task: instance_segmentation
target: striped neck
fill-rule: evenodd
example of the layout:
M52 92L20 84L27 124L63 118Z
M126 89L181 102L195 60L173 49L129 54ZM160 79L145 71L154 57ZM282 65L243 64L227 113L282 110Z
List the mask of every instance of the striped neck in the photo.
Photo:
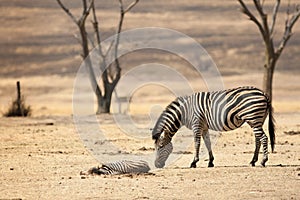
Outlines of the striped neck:
M191 128L192 122L192 118L193 114L191 104L192 106L191 97L192 96L186 96L182 97L179 97L177 98L180 105L181 117L181 125L185 125L187 128Z
M170 103L163 112L160 116L152 132L152 135L153 139L158 139L160 136L162 132L164 132L170 134L171 137L176 133L181 126L181 111L180 104L178 101L178 97L177 99Z

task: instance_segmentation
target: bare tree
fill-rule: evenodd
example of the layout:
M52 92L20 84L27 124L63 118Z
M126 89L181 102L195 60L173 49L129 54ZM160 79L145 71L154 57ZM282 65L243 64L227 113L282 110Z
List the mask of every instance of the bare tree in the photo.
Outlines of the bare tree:
M291 38L292 34L292 29L295 24L299 18L300 14L300 6L296 5L294 10L291 14L290 5L288 5L287 13L287 17L285 23L285 29L279 45L276 47L273 40L274 34L274 29L278 12L280 5L280 0L276 0L273 10L272 17L269 24L268 20L268 16L265 12L264 7L264 1L257 0L253 0L253 3L256 10L260 19L259 20L242 0L238 0L241 6L241 12L248 16L250 20L254 22L258 27L263 39L265 47L265 58L264 69L263 88L266 93L272 98L272 90L273 74L275 69L276 63L278 60L289 39Z
M120 9L120 15L119 22L117 28L116 35L116 40L112 42L109 48L104 53L104 49L101 44L101 34L97 17L95 4L94 0L82 0L82 13L78 20L62 2L61 0L57 0L58 4L77 26L79 30L80 34L80 42L82 49L82 57L88 70L91 83L93 89L97 98L97 102L98 106L97 110L97 114L104 113L109 113L110 109L112 94L116 86L120 79L121 75L121 68L118 57L118 50L120 38L120 32L121 34L124 18L126 13L130 11L140 0L135 0L125 8L122 0L118 0ZM95 42L98 46L97 48L101 57L100 68L102 75L101 79L103 88L101 88L97 81L97 78L94 71L92 66L92 62L89 57L90 49L96 47ZM95 40L94 42L87 32L87 26L86 21L90 13L92 11L92 23L96 42ZM114 57L115 62L108 67L106 62L108 54L111 52L109 51L113 51ZM91 44L91 48L89 44Z

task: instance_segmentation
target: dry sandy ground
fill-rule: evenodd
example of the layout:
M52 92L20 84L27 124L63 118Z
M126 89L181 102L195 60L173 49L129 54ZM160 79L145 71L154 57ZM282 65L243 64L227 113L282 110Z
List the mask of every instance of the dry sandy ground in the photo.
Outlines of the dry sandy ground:
M300 193L300 103L299 67L300 59L300 25L294 28L295 33L279 61L274 80L274 105L277 124L277 138L275 153L270 153L266 168L249 166L254 146L254 138L250 128L246 125L237 130L220 135L213 149L215 156L215 168L207 168L207 157L202 157L196 169L188 168L193 156L191 132L184 129L175 137L176 141L187 140L190 146L174 145L174 156L178 159L163 169L152 169L150 174L106 176L80 176L80 171L99 165L99 160L107 162L116 159L124 159L134 156L153 154L153 142L149 131L162 107L153 109L153 104L165 107L175 96L164 88L156 86L138 87L133 95L129 113L134 120L137 133L148 137L141 139L128 136L117 125L113 115L105 115L97 116L101 129L106 131L108 139L104 141L97 141L100 147L108 141L117 146L121 150L116 152L108 150L102 154L89 151L86 147L88 141L82 140L82 132L78 132L72 118L72 101L73 85L77 70L80 65L79 47L72 34L76 32L76 28L52 0L26 2L19 0L2 0L0 10L0 44L0 111L4 114L15 95L15 81L21 80L22 91L33 110L33 116L29 118L0 118L0 199L229 199L299 199ZM236 1L199 1L195 0L183 1L176 0L168 1L153 0L141 2L126 18L125 29L155 26L170 28L185 33L199 41L213 58L223 76L223 83L226 88L247 85L261 86L263 53L261 41L256 27L237 11L238 5ZM173 67L186 77L195 91L207 90L204 80L181 60L163 52L149 52L145 51L130 54L122 59L124 73L141 64L152 62L161 63ZM111 4L107 1L102 1L99 15L104 32L103 39L115 32L112 26L117 20L117 4ZM80 14L80 3L71 3L71 10ZM282 8L279 23L284 21L284 10ZM91 131L91 123L86 122L86 132ZM126 85L118 85L118 91L123 91ZM279 28L275 36L280 37L281 32ZM142 74L139 78L145 78L149 74Z
M150 137L143 139L128 136L117 126L113 115L98 115L98 121L102 129L111 134L94 144L101 146L107 141L114 143L121 150L116 152L106 149L103 155L88 151L89 147L85 149L86 141L81 139L82 135L76 129L72 116L65 114L71 110L71 95L61 98L53 99L51 104L46 104L45 108L39 107L44 103L38 101L44 97L30 98L31 102L37 103L35 117L25 118L0 118L0 158L1 162L0 166L1 176L0 198L9 199L54 199L194 199L297 199L300 194L299 190L300 184L300 140L299 136L300 128L300 116L298 100L286 96L286 91L278 87L275 104L277 127L277 139L275 153L269 154L269 160L266 168L248 166L254 147L254 138L250 128L246 125L235 131L221 134L213 148L215 155L215 168L207 168L207 158L203 156L196 169L188 168L193 156L193 151L192 147L180 150L180 143L174 146L174 154L177 160L166 168L158 170L153 168L150 174L136 175L94 176L80 176L80 171L99 165L99 161L108 162L115 160L137 157L146 153L153 154L153 143L149 129L151 126L147 117L153 102L165 105L167 99L173 98L166 94L161 94L160 98L153 99L150 95L146 96L142 89L137 93L132 102L131 115L137 124L139 132ZM192 143L191 131L182 130L174 140L186 139ZM60 115L45 115L46 112L54 112L56 108L60 111ZM241 77L231 76L230 81L241 80ZM290 79L285 76L280 76L280 80L285 81ZM91 127L87 122L85 131L90 131ZM299 96L299 88L295 93ZM62 97L67 94L59 93ZM134 99L145 99L139 101Z
M157 170L153 169L150 174L136 175L94 176L80 176L80 171L88 169L99 164L97 160L88 152L79 136L75 130L71 117L37 117L24 119L16 118L9 119L1 117L1 149L0 153L1 161L0 169L1 177L0 198L11 199L111 199L216 199L298 199L300 194L299 190L300 182L300 159L299 155L300 147L299 133L300 129L299 121L300 113L288 114L280 114L276 116L278 126L277 133L277 141L275 153L269 155L269 160L266 168L260 167L250 167L248 164L251 158L254 145L254 139L249 128L245 126L237 131L222 134L214 147L215 159L215 168L206 168L207 162L201 159L197 169L188 169L189 164L192 159L191 149L188 153L177 154L179 158L176 162L163 169ZM133 153L137 148L146 147L147 151L153 151L151 138L146 143L142 141L137 144L132 140L126 141L126 151ZM103 127L108 127L110 131L119 134L123 133L119 129L107 122ZM102 122L111 120L111 116L102 116ZM286 135L287 131L295 131L298 135ZM119 154L119 158L126 158L126 155Z

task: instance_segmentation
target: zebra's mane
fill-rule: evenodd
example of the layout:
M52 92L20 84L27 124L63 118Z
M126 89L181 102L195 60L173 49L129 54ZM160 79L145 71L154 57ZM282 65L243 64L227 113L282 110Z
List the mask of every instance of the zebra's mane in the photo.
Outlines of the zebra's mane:
M155 125L155 126L152 131L152 138L153 140L157 140L160 136L162 132L164 127L163 124L164 124L166 119L165 116L169 111L173 109L174 111L174 105L180 106L180 102L178 101L184 101L182 100L186 97L178 97L168 105L162 113L158 119ZM180 115L179 111L178 113L177 111L177 115Z
M152 131L152 139L155 140L156 140L160 137L162 130L163 126L162 128L161 124L163 120L163 118L165 111L165 109L163 112L159 117Z

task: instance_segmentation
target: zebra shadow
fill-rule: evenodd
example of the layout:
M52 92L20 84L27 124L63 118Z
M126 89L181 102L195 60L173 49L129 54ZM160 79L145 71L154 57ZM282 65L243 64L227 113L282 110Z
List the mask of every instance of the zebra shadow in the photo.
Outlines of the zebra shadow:
M300 165L296 164L270 164L265 167L261 166L257 166L257 167L266 168L270 167L273 168L289 168L300 167ZM248 165L218 165L217 167L217 164L214 168L253 168L250 164ZM173 167L169 166L168 169L192 169L188 166L181 167L177 166ZM200 166L195 169L203 169L213 169L213 168L209 168L205 166Z

